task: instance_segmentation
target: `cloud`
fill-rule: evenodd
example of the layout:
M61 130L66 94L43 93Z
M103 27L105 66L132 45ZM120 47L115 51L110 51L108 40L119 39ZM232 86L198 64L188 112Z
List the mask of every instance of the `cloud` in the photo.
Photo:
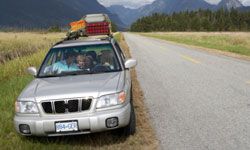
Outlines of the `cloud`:
M250 0L242 0L242 3L247 6L250 6Z
M113 5L122 5L128 8L137 8L145 5L148 4L152 3L152 2L156 0L98 0L98 2L107 7Z
M212 4L217 4L222 0L204 0Z

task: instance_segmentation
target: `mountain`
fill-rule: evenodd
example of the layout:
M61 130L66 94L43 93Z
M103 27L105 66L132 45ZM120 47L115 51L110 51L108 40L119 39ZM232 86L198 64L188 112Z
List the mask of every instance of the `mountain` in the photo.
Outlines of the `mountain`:
M244 6L246 7L241 7L236 10L238 10L244 12L250 12L250 6Z
M112 13L115 14L117 14L122 21L126 26L129 26L131 24L140 17L142 16L136 12L138 12L138 10L136 9L125 8L124 6L120 5L113 5L109 7L106 8Z
M146 5L137 9L131 9L122 7L124 6L117 5L111 6L106 9L110 10L113 13L117 14L124 22L127 26L129 26L135 21L140 18L144 16L148 16L154 13L159 13L172 14L173 12L177 12L189 10L190 11L194 10L203 9L217 10L222 8L228 10L232 8L236 9L240 11L250 11L250 7L243 6L243 4L238 0L222 0L216 5L209 4L209 3L204 0L157 0L150 4Z
M78 20L86 14L91 13L105 13L109 15L112 21L114 21L120 28L124 28L124 25L116 14L114 14L109 11L103 6L98 3L97 0L0 0L0 27L6 27L29 28L45 28L49 27L53 25L66 26L72 21Z
M221 1L217 6L218 10L219 8L223 8L229 10L233 8L235 9L238 8L243 7L243 4L238 0L221 0Z
M109 9L112 13L116 13L124 22L128 26L139 18L145 16L151 15L153 13L165 13L170 14L174 12L178 12L188 10L208 9L211 9L215 7L203 0L157 0L150 4L149 4L139 8L140 9L131 9L125 8L122 6L115 5L115 6L108 7L108 11Z
M141 15L142 14L143 16L152 14L153 11L153 13L155 12L171 14L171 13L176 12L184 11L188 10L192 11L190 10L207 9L213 8L212 7L212 5L208 3L203 0L157 0L150 4L138 9Z

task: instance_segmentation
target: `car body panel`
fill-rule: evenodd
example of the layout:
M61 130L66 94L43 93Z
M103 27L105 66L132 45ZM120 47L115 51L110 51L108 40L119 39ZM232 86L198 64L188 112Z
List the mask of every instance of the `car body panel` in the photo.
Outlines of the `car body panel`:
M16 131L21 134L19 128L20 124L26 124L30 126L31 134L22 134L28 136L32 135L37 136L54 136L73 135L82 134L105 131L119 128L127 126L129 124L131 111L131 82L130 70L124 68L124 58L121 57L115 45L115 40L111 38L104 40L91 40L93 39L85 40L77 40L62 42L52 47L55 48L60 48L77 46L95 44L104 44L111 43L118 58L118 60L121 65L121 71L115 72L92 74L74 75L70 75L59 77L40 78L36 78L30 83L26 87L18 97L17 101L30 101L35 102L38 108L39 112L38 114L26 114L16 113L14 120ZM48 114L43 110L42 103L48 101L52 101L83 98L90 98L93 100L89 109L83 111L71 113L55 114L57 113ZM126 96L126 100L123 104L97 109L96 106L98 98L105 95L118 93L124 91ZM79 124L79 131L71 133L55 133L55 123L59 121L69 121L71 120L77 120ZM119 123L117 127L111 128L107 128L105 123L107 119L112 117L117 117Z
M44 78L38 78L32 81L23 91L18 98L19 101L26 101L30 99L33 100L35 99L37 103L38 102L48 99L58 99L74 97L91 97L96 98L102 95L112 94L118 92L116 91L121 91L124 85L124 71L120 71L122 72L118 72L108 73L83 75L67 76L62 77Z
M106 40L97 39L93 39L89 38L87 39L83 40L85 41L79 40L73 40L64 42L60 44L54 46L53 48L59 48L70 47L77 46L92 45L105 44L109 44L110 42Z
M39 117L41 116L35 117L25 117L15 116L14 121L16 130L21 134L19 130L19 124L27 124L30 126L31 132L33 134L25 135L28 136L32 135L39 136L58 136L69 135L86 134L98 132L111 130L119 128L124 127L129 123L131 107L130 103L128 103L128 104L121 108L110 110L92 113L89 113L84 115L80 113L79 114L67 115L69 116L62 115L50 117ZM55 130L55 122L62 121L70 121L73 120L78 120L79 132L63 133L56 133ZM108 118L114 117L114 116L118 117L119 121L119 126L116 127L112 129L107 128L105 124L105 120Z

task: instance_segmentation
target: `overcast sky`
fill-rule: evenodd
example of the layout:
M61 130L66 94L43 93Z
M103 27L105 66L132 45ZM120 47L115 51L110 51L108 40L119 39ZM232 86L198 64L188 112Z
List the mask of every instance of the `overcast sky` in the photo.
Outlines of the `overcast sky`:
M98 0L99 2L105 6L116 5L122 5L129 8L137 8L147 4L153 3L152 2L156 0ZM245 5L250 5L250 0L239 0ZM222 0L205 0L213 4L217 4L217 3Z
M98 0L99 2L105 6L116 5L122 5L126 7L133 8L137 8L147 4L153 3L152 2L156 0Z

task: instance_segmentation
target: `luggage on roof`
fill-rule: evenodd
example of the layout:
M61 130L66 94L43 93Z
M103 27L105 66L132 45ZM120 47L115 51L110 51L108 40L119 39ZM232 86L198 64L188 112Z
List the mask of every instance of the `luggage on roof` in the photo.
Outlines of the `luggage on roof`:
M87 14L89 15L85 15L81 20L73 22L70 23L71 28L67 34L68 39L77 38L81 36L85 36L104 35L111 35L112 33L111 28L111 22L108 16L109 15L103 14Z
M84 20L81 20L79 21L72 22L70 23L71 29L69 29L73 32L78 31L80 29L82 29L86 27L86 22Z

